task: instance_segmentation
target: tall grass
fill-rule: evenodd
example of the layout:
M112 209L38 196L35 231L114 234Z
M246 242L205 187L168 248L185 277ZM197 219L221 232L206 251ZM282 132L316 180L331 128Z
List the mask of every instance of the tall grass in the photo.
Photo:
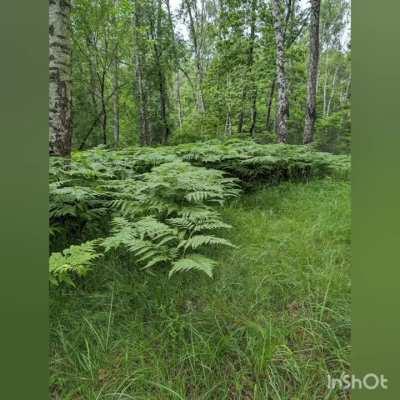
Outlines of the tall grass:
M51 351L50 365L52 398L65 400L126 399L166 400L171 399L200 400L204 399L265 400L313 400L346 398L346 393L330 393L327 388L327 373L336 376L349 369L350 307L350 282L349 278L350 226L349 186L347 182L324 179L301 184L287 183L253 192L233 201L222 209L224 219L234 227L225 236L238 247L207 250L218 262L213 281L199 273L187 273L168 279L168 271L156 270L146 272L138 270L129 258L106 257L79 289L58 291L51 296Z

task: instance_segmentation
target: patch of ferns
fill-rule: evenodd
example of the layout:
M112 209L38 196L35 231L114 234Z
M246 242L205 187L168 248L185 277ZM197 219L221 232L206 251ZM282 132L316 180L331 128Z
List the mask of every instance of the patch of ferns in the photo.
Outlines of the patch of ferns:
M211 246L234 246L229 241L217 235L230 226L221 220L217 207L240 193L239 183L246 185L262 181L275 181L283 179L306 178L327 174L344 177L348 176L350 168L349 158L314 151L306 146L282 145L261 145L249 140L233 140L221 142L217 141L155 148L132 148L116 151L99 148L75 153L69 162L56 158L50 159L50 232L52 253L49 262L51 283L55 285L62 283L71 284L88 273L98 258L111 251L127 251L133 255L137 266L144 269L155 267L169 268L169 275L182 271L199 270L211 276L216 262L203 254L203 250Z

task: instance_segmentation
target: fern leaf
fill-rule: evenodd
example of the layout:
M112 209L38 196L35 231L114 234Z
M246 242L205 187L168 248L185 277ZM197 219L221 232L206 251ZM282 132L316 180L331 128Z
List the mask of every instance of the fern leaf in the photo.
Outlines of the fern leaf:
M186 272L191 270L195 270L203 272L207 274L211 279L213 275L213 269L217 263L215 261L199 254L191 254L186 257L176 261L172 264L172 268L169 272L169 277L178 272Z
M178 246L178 248L184 247L185 251L189 248L194 249L196 249L201 246L206 245L223 245L233 247L235 247L231 242L225 239L216 237L211 235L194 235L188 239L181 242Z

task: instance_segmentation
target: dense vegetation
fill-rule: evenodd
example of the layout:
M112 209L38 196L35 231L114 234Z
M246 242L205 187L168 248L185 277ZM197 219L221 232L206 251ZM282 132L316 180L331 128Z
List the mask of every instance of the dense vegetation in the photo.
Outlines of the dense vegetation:
M50 226L54 249L67 243L71 246L61 252L54 252L50 258L50 277L53 284L64 282L73 283L73 277L85 275L93 261L105 253L121 249L134 254L136 263L145 269L158 265L171 267L170 273L193 269L201 270L211 276L215 262L202 254L201 248L218 245L233 246L230 242L214 233L230 227L220 216L214 205L223 205L227 199L238 196L240 182L246 187L263 181L276 182L285 179L307 179L328 174L347 176L349 167L348 156L338 156L317 152L303 146L283 145L259 145L250 141L232 140L228 142L207 142L200 145L184 145L156 148L130 148L118 151L111 151L100 148L76 153L67 165L63 159L51 158L50 205Z
M49 263L50 291L50 391L53 400L147 399L216 400L295 400L346 399L349 393L328 390L326 375L337 376L349 370L349 240L350 46L348 34L349 0L239 0L49 0L49 150L50 240Z
M220 209L221 219L233 227L223 235L238 247L208 249L207 255L218 263L212 280L202 273L177 274L168 280L168 269L160 269L156 274L139 270L129 258L116 258L110 255L101 260L81 285L72 291L55 292L51 298L50 363L52 398L65 400L80 399L162 400L173 399L257 400L302 399L346 399L346 393L328 393L326 375L339 376L344 371L349 372L350 352L350 288L349 275L350 239L349 182L326 179L303 183L286 183L242 194Z
M72 139L72 147L83 149L103 144L109 146L142 145L201 141L218 136L246 135L271 143L276 141L282 100L280 79L284 79L286 104L284 112L287 122L287 143L302 144L308 104L310 41L318 33L309 29L314 14L306 2L298 0L184 0L180 1L162 0L74 0L72 8L69 0L60 2L62 10L55 9L54 14L69 17L70 29L64 28L50 37L51 61L61 57L50 69L51 85L51 96L50 111L58 110L63 117L57 123L52 113L49 124L59 133L50 132L51 144L59 139L51 137L60 133L67 136L63 143L67 146ZM318 71L315 77L315 134L312 138L319 150L337 153L348 153L350 140L350 83L349 0L323 0L320 7L319 24L319 44ZM277 54L275 21L283 41L283 54ZM51 149L54 154L64 154L68 149ZM319 9L319 1L313 0L314 7ZM275 2L278 8L275 18L273 13ZM65 93L66 98L60 99L58 93Z

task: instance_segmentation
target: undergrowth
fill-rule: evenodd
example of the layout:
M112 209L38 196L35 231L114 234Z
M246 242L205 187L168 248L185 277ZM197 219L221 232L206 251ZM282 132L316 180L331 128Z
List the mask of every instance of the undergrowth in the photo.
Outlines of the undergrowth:
M233 199L220 210L222 220L233 227L224 233L224 237L238 247L205 248L203 255L219 264L212 281L204 274L181 274L167 280L169 269L139 271L135 266L135 256L127 252L117 257L109 253L97 261L96 272L88 275L76 289L61 287L51 289L50 354L51 395L53 399L73 400L166 400L170 399L201 400L312 400L348 398L348 394L339 392L330 393L327 388L327 374L338 376L349 368L350 312L350 284L349 277L350 229L349 182L326 178L305 183L287 183L254 191Z
M221 217L216 207L239 195L239 184L244 188L252 187L262 182L274 183L285 180L303 180L326 175L347 178L349 171L349 157L317 152L305 146L283 145L261 145L249 140L232 139L224 142L213 141L201 143L155 148L132 148L116 151L101 148L75 153L69 163L53 157L50 164L50 217L51 255L49 260L50 270L50 282L55 285L64 284L76 285L94 267L95 261L109 253L123 257L128 253L134 256L132 263L138 268L145 269L158 267L169 270L170 275L180 271L199 270L211 277L216 264L215 260L206 256L207 249L214 246L234 246L231 242L223 237L223 231L231 227Z

